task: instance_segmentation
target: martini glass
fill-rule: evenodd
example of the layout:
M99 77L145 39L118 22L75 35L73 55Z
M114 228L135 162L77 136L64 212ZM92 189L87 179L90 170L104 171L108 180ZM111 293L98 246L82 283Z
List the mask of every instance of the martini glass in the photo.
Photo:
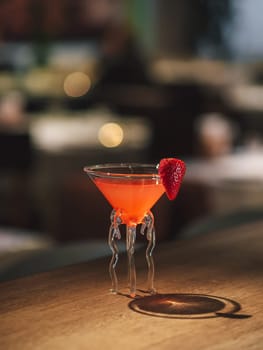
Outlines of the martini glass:
M156 165L152 164L122 163L114 164L103 164L90 166L86 166L84 170L89 176L113 208L110 217L111 223L108 238L108 242L112 252L112 256L109 267L109 271L112 283L112 293L118 293L118 281L116 271L116 267L118 260L118 249L116 241L121 238L120 225L126 225L126 245L128 260L128 277L131 298L136 296L136 273L134 256L137 226L141 225L140 233L145 235L148 241L146 252L146 257L148 268L148 292L152 294L156 293L154 286L154 263L152 254L155 246L155 239L154 218L151 209L165 191L164 187L158 174L158 169Z

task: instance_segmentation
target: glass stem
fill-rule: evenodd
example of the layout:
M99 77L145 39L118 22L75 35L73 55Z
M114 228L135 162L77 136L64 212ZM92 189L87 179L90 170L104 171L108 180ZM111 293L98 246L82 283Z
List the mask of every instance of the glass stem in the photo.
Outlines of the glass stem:
M116 238L120 239L120 234L119 225L121 224L121 220L119 215L118 214L114 209L111 214L111 225L109 230L108 243L112 252L112 257L109 266L109 272L112 283L112 287L111 292L114 293L118 293L118 281L116 273L116 267L118 260L118 248L115 239Z
M135 250L136 232L136 225L132 226L127 226L126 229L126 246L128 258L128 279L130 291L130 296L135 298L136 294L136 276L135 263L134 254Z
M146 225L147 231L146 236L147 234L148 245L146 251L146 259L148 266L148 290L151 294L155 294L156 293L156 289L154 287L154 279L155 271L153 255L153 250L155 246L156 240L155 236L154 219L152 212L149 211L146 216L144 220L144 224Z

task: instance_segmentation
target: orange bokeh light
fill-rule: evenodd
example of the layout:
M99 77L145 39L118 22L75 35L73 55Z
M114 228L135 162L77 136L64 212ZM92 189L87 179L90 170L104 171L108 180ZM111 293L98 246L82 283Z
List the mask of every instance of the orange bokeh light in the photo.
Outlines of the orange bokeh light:
M64 90L65 94L71 97L79 97L85 95L89 90L91 86L91 81L88 75L82 72L74 72L68 75L67 75L64 81Z

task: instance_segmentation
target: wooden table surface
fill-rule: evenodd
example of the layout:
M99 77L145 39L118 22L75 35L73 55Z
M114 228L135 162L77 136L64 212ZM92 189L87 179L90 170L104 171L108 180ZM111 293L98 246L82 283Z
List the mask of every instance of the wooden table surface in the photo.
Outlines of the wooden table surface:
M205 313L199 312L194 308L188 313L180 313L161 316L157 314L152 315L136 312L130 307L148 298L133 300L124 295L126 291L126 256L121 256L119 273L122 295L112 295L108 292L109 280L107 268L108 260L103 259L11 281L0 284L0 349L64 349L178 349L224 350L229 349L263 349L263 220L254 223L186 240L157 245L155 252L156 276L156 286L160 294L160 298L167 294L181 298L182 311L191 298L198 304L200 299L226 303L223 309L216 312L209 310ZM146 273L146 266L143 254L137 251L136 260L138 279L138 287L143 289Z

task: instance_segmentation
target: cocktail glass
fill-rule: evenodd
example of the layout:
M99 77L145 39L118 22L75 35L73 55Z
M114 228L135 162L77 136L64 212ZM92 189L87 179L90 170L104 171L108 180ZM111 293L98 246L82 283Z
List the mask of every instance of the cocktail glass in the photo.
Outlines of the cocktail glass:
M148 242L146 250L146 257L148 268L148 292L152 294L156 293L154 286L154 271L153 250L155 246L155 239L154 218L151 209L165 191L159 175L157 165L151 164L120 163L118 164L103 164L90 166L86 166L84 170L111 205L113 209L110 217L111 223L108 238L108 242L112 252L112 257L109 266L109 271L112 283L112 293L118 293L118 281L116 271L116 267L118 260L118 249L116 240L121 238L120 225L122 224L126 225L126 246L128 258L128 278L131 298L136 296L136 273L134 255L135 250L136 232L138 225L141 224L140 232L146 235Z

